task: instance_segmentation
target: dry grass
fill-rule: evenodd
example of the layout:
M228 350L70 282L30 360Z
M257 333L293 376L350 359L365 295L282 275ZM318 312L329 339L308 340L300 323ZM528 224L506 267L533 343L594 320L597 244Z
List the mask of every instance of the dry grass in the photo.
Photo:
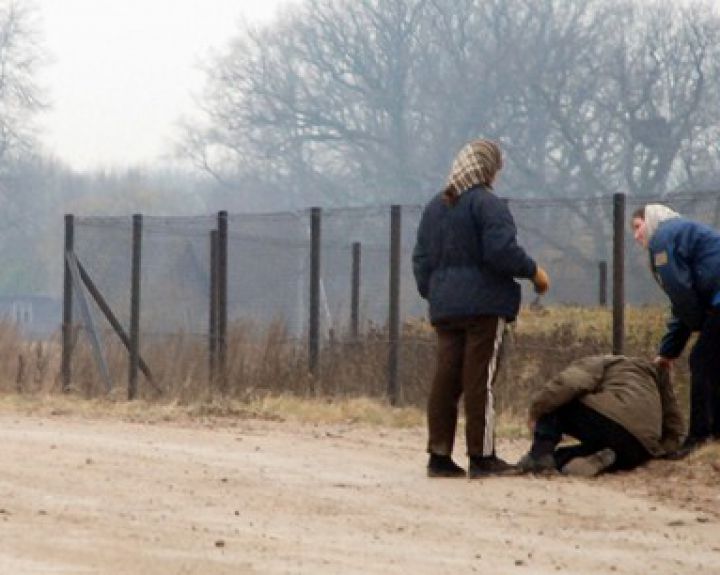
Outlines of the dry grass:
M403 428L422 426L425 416L423 411L414 407L393 408L381 401L369 398L342 399L338 400L302 398L286 394L265 396L243 401L228 399L194 403L147 401L143 400L131 401L114 400L107 397L79 401L73 395L47 394L22 395L15 393L0 395L0 412L45 416L72 416L91 419L114 418L128 421L157 422L208 421L218 422L244 418L305 423L348 424Z
M554 307L523 310L513 331L505 364L505 378L512 381L511 391L513 398L505 398L508 408L512 410L520 397L520 405L526 405L532 390L548 379L573 360L588 355L610 353L612 348L612 310L601 308ZM667 308L663 306L647 306L636 308L627 308L625 314L625 354L652 359L656 354L658 345L664 333L668 314ZM674 383L681 405L687 406L689 378L686 355L675 361Z
M591 341L603 346L611 347L612 341L612 312L611 308L560 306L555 307L525 308L518 319L516 329L520 333L530 336L548 338L552 340L560 334L571 335L578 342ZM626 344L631 351L641 349L653 352L664 332L667 319L667 308L662 306L644 306L642 307L628 307L625 312Z
M313 378L307 368L307 342L291 338L280 322L261 329L252 323L236 323L228 330L227 379L210 378L206 338L180 334L158 338L144 337L142 355L152 370L154 386L140 376L141 402L135 403L142 412L171 410L175 415L242 415L332 421L360 419L370 422L422 421L417 414L423 410L434 366L435 336L427 321L415 319L404 323L400 351L399 383L401 404L415 411L412 416L386 406L388 362L387 332L375 328L358 340L336 340L324 346L318 373ZM565 307L523 309L508 338L496 391L497 407L509 435L522 432L516 429L534 389L576 358L611 351L611 313L609 309ZM0 326L0 391L31 397L41 405L59 396L60 344L57 340L40 343L25 343L11 326ZM86 336L79 332L73 358L72 397L89 398L88 408L106 411L110 403L120 410L137 408L126 406L128 362L127 353L114 336L107 335L103 348L115 390L107 395ZM651 358L663 333L666 316L665 308L629 308L626 312L626 353ZM681 402L686 403L687 369L684 361L679 361L675 376Z
M52 340L44 342L33 342L25 341L12 323L0 322L0 391L4 392L27 393L36 393L44 391L53 386L59 370L60 346L58 340Z
M686 460L690 463L707 463L712 465L717 472L720 472L720 443L716 442L712 442L705 445L689 455Z

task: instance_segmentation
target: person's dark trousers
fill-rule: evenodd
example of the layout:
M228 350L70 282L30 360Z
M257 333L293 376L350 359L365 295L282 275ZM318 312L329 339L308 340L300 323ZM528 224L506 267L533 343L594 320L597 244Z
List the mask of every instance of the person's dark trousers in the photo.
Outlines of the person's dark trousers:
M494 424L493 385L497 369L497 356L504 328L504 320L493 316L481 316L477 318L447 321L435 326L438 338L435 376L433 380L427 407L429 439L427 452L442 455L452 455L458 417L458 406L460 398L463 394L466 419L466 438L468 455L483 457L494 455Z
M714 389L713 400L714 405L713 418L713 434L714 438L720 440L720 384L716 382Z
M549 414L542 416L536 423L531 454L536 457L548 453L554 454L557 468L561 469L567 462L576 457L589 455L602 449L609 448L615 452L616 460L609 470L625 470L635 468L652 457L639 440L620 425L577 400L573 400ZM579 444L556 449L564 434L579 440Z
M714 312L707 316L689 358L689 363L691 371L690 416L688 435L688 441L701 441L708 438L712 435L720 436L720 313Z

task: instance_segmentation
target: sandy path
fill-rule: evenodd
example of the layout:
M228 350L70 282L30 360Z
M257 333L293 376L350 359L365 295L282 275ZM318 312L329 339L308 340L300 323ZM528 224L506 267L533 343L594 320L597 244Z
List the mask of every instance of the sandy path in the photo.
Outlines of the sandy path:
M423 431L242 421L231 425L168 424L156 425L63 417L39 417L0 414L1 467L0 474L0 574L192 574L284 573L357 574L528 573L636 574L720 573L720 518L688 503L651 497L646 484L620 479L575 480L567 478L496 478L482 481L430 480L424 476ZM526 442L502 442L499 451L513 459L525 448Z

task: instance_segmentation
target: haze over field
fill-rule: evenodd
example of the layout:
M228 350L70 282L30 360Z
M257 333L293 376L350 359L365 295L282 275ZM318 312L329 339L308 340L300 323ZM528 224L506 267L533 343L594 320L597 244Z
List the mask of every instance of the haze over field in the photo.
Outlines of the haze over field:
M240 21L265 22L270 21L280 1L274 0L106 0L35 0L39 9L40 29L49 58L49 65L42 75L51 107L43 116L41 139L51 153L75 169L124 168L140 164L147 165L161 157L168 157L177 136L175 126L179 116L193 114L193 95L201 91L203 76L197 65L213 50L226 44Z
M673 200L675 209L717 225L720 216L714 195L679 203L681 196L717 190L720 180L720 17L717 3L701 0L670 4L663 0L434 0L305 0L246 2L227 0L129 0L0 0L0 22L8 32L3 50L6 89L0 92L0 194L3 201L0 292L58 292L62 214L167 216L232 212L301 212L311 206L334 208L422 204L443 185L452 156L468 139L483 136L499 140L507 160L495 192L512 200L521 240L561 278L585 274L587 281L570 294L552 293L560 302L584 302L594 286L598 261L607 260L612 193L624 191L633 202L652 197ZM360 218L367 229L352 233L377 237L385 216Z

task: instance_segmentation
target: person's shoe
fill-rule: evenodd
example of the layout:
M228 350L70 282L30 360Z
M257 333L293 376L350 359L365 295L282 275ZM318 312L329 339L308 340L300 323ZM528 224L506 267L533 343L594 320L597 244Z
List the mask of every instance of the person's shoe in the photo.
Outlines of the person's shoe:
M680 447L676 450L665 455L664 459L673 460L680 460L686 457L708 442L708 438L700 437L688 436Z
M444 478L465 477L466 475L466 471L455 463L450 456L444 455L430 454L430 456L427 467L427 473L428 477L438 478L440 477Z
M516 466L517 471L522 474L547 474L557 472L555 459L553 455L548 453L537 456L533 456L530 451L520 458Z
M468 478L474 479L496 475L503 475L516 474L516 468L512 465L494 455L485 457L477 456L470 456L468 472Z
M616 454L611 448L606 448L587 456L574 458L564 465L561 470L563 474L584 477L594 477L611 466L616 461Z

